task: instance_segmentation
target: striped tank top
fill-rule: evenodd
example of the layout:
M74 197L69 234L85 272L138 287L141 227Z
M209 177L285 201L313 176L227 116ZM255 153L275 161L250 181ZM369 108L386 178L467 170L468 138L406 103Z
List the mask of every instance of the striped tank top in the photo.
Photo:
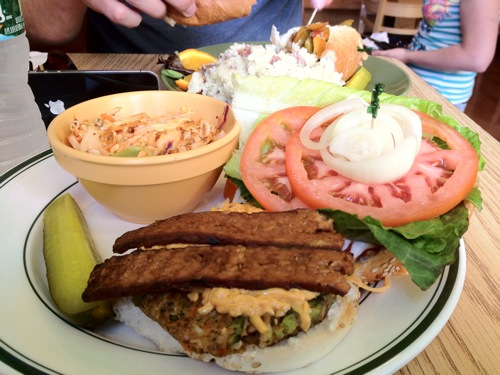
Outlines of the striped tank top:
M424 0L423 5L423 19L420 24L418 33L416 34L408 48L410 50L433 50L447 47L461 42L462 36L460 22L460 0ZM460 71L438 71L429 69L419 66L411 65L412 69L453 104L460 104L468 101L472 94L476 76L476 72Z

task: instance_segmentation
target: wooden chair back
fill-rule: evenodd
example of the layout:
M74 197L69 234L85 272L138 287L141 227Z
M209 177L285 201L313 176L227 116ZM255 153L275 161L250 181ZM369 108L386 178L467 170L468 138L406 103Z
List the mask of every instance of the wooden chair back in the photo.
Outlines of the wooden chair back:
M388 34L405 35L414 35L418 30L418 25L422 17L422 0L361 0L361 6L359 27L358 31L363 34L367 25L373 33L382 32L387 32ZM384 22L386 17L394 17L394 25L389 26ZM369 14L374 15L374 20L370 20Z

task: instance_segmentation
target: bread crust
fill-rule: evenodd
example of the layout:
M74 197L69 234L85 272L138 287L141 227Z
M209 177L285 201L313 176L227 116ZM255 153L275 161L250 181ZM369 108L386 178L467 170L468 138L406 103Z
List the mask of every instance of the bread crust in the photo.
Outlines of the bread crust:
M364 52L359 52L358 47L362 48L363 47L361 35L352 27L344 25L339 25L335 26L330 26L330 37L323 53L322 57L329 53L334 53L335 57L335 70L342 74L342 80L347 81L362 65L362 61L367 58L367 54Z
M224 1L204 0L196 0L197 12L191 17L185 17L180 12L173 8L169 8L166 21L172 25L172 20L176 23L187 26L202 26L227 21L232 19L241 18L249 15L253 6L257 0Z

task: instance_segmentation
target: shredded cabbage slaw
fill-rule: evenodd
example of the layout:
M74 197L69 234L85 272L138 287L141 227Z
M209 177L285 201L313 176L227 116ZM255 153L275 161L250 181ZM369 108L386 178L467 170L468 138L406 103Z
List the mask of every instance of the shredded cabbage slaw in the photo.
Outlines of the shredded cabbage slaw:
M123 108L118 107L100 115L96 118L80 120L75 118L70 125L71 133L68 137L69 144L75 149L92 154L113 156L134 157L154 156L177 153L195 149L210 143L221 137L225 134L221 128L221 124L211 124L206 120L194 120L195 111L188 107L182 107L178 113L161 115L153 117L143 112L127 117L122 118L117 113Z

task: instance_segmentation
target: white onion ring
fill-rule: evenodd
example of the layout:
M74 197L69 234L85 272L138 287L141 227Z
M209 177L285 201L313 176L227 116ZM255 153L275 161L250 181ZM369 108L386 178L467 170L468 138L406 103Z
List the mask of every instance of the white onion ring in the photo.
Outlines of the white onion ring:
M405 135L397 120L389 113L381 111L375 123L376 127L372 127L372 116L364 109L359 109L348 113L335 121L329 129L329 131L323 133L320 142L325 144L329 144L329 149L332 154L341 156L351 161L359 161L374 158L391 151L404 140Z
M365 108L369 105L360 96L354 96L328 106L322 109L309 118L300 131L300 139L303 145L309 149L318 150L328 146L319 142L315 142L311 140L310 136L313 130L325 123L327 121L341 114L350 112L350 111L361 108Z
M411 168L415 159L414 155L418 152L416 136L410 136L397 148L393 152L385 154L378 158L361 161L347 161L334 156L326 149L321 149L320 152L324 162L338 173L353 180L367 184L379 184L394 181L406 175ZM399 167L394 169L394 160L398 161Z
M372 116L363 109L355 109L337 119L326 128L318 142L312 142L309 138L307 143L313 143L314 149L319 149L324 162L331 168L341 175L366 184L375 184L392 182L406 175L411 168L420 148L422 135L422 126L420 118L416 113L405 107L392 104L384 104L380 106L378 118L372 121ZM327 118L320 116L314 123L318 125L327 122ZM314 128L311 126L303 133L310 134Z

